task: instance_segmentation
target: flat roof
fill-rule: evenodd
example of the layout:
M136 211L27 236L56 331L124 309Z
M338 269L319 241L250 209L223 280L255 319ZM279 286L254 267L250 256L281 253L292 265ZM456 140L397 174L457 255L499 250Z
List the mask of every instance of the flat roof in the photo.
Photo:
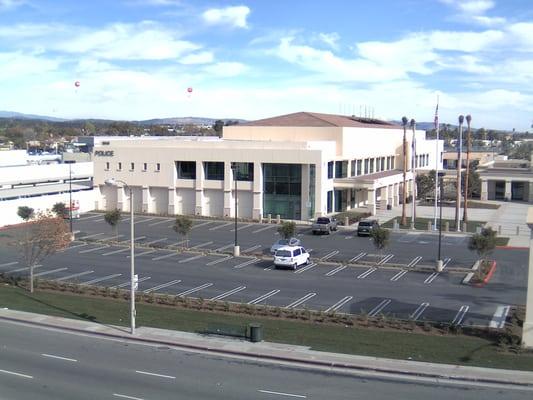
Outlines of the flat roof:
M7 189L0 189L0 201L4 201L21 198L35 197L47 195L69 193L69 183L60 183L58 184L49 184L33 186L11 188ZM72 183L72 192L75 192L83 190L93 190L93 181L85 181Z

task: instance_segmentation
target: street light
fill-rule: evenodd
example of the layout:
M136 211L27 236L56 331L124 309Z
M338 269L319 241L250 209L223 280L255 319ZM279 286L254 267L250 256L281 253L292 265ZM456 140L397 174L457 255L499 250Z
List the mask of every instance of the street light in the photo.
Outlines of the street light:
M236 257L240 255L240 248L238 245L238 239L237 222L238 214L237 210L238 206L238 200L237 195L238 191L237 180L237 173L238 169L237 164L238 163L234 162L232 164L231 162L231 167L233 174L235 185L235 195L234 226L234 256Z
M111 178L104 181L107 186L118 186L118 183L120 183L129 191L130 203L130 231L131 235L130 242L130 253L131 269L130 273L131 277L130 286L130 311L131 333L133 336L135 333L135 320L136 316L135 303L135 296L136 286L138 281L135 272L134 255L135 257L134 238L134 222L133 199L133 193L132 188L123 181Z
M69 220L70 232L72 236L73 230L72 209L72 172L71 165L76 161L70 160L63 162L69 165Z
M437 272L441 272L443 269L443 261L441 255L442 228L442 211L443 205L444 191L443 178L446 172L438 172L438 177L440 188L440 192L439 219L439 231L438 248L437 267Z

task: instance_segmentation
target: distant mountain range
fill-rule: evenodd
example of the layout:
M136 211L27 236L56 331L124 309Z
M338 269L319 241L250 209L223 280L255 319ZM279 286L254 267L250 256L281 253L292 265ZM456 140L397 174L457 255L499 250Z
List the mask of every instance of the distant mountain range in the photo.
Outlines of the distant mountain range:
M0 118L24 119L33 120L42 120L56 122L62 122L67 121L66 119L44 116L29 114L7 111L0 111Z

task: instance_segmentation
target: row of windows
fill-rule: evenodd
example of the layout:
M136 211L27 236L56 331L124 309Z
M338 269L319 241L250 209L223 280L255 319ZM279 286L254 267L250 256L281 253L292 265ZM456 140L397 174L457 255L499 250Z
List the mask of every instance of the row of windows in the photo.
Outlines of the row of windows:
M144 172L148 171L148 163L142 163L142 170L140 170ZM155 170L156 172L160 172L161 167L160 163L156 163L155 166ZM122 162L118 162L117 165L117 171L122 171ZM135 171L135 163L131 162L129 170L131 171ZM105 170L108 171L110 170L110 162L106 162L105 166Z
M351 167L350 176L356 176L370 174L377 172L392 170L395 168L395 156L388 156L386 157L381 157L351 160L350 165ZM328 179L337 178L346 178L348 175L348 161L342 161L328 162Z
M424 167L429 165L429 154L424 154L420 155L416 155L415 160L415 168L420 167Z
M204 174L206 180L224 180L224 162L203 162ZM178 179L196 179L196 161L176 161L175 163ZM232 169L236 175L234 178L239 181L253 181L253 176L254 174L253 163L232 163Z

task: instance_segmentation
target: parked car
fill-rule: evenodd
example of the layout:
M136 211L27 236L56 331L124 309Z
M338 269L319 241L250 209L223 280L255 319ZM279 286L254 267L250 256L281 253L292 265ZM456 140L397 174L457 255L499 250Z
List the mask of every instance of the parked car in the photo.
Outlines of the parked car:
M371 231L375 229L379 228L379 224L377 220L373 219L362 219L364 220L360 220L358 226L357 231L357 235L359 236L366 235L370 235Z
M336 219L332 217L319 217L316 221L312 226L312 233L315 235L319 233L331 234L329 233L332 231L336 231L338 227L338 224Z
M299 239L295 238L290 238L288 239L281 239L276 242L271 246L270 251L271 254L275 254L276 250L280 249L281 247L288 246L301 246L301 242Z
M274 259L274 265L276 268L281 267L287 267L296 270L297 267L301 265L305 265L309 263L310 256L303 246L285 246L280 248L275 252Z

